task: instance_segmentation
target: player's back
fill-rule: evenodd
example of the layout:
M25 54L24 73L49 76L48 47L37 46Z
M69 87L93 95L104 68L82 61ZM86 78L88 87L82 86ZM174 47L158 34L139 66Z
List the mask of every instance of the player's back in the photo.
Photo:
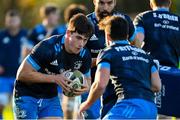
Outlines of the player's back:
M111 75L110 80L111 78L113 85L114 83L114 88L119 99L120 98L126 98L124 99L133 98L137 98L144 99L149 101L153 101L154 99L154 95L152 91L151 90L151 77L150 79L151 73L151 69L154 65L153 61L150 56L149 56L141 49L131 46L127 44L115 44L110 47L106 48L100 55L100 60L108 61L110 63L111 69Z
M145 37L144 41L145 43L143 47L143 48L146 52L150 52L151 54L154 58L159 60L162 65L166 65L170 66L177 67L178 65L179 60L178 57L180 54L180 30L180 20L179 22L180 17L165 10L158 10L154 11L149 11L139 14L134 23L138 26L139 25L143 25Z

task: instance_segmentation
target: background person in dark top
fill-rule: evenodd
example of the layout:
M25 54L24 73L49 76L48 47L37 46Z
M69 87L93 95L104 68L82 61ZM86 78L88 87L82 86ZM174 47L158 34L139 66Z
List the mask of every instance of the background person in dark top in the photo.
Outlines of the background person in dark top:
M40 8L40 15L42 18L42 23L36 25L30 32L28 36L29 36L28 39L31 40L34 45L35 45L44 39L50 37L53 33L59 22L59 18L60 14L59 8L56 5L48 3L48 4L45 5Z
M0 33L0 119L2 119L2 112L4 108L4 107L9 101L10 96L12 93L14 85L15 75L20 63L24 57L22 52L26 50L30 45L28 44L27 37L27 32L25 29L21 29L21 19L20 15L17 10L10 10L6 13L5 20L5 29L1 30Z
M93 1L95 8L94 12L91 13L87 16L88 18L91 22L92 23L95 30L94 34L93 35L86 45L89 50L90 50L92 57L92 66L91 73L92 81L94 81L94 79L96 68L96 59L98 54L101 50L105 48L105 37L104 32L103 30L99 30L99 26L98 25L101 20L107 16L115 15L124 17L128 22L129 28L129 35L128 39L132 42L134 40L135 36L135 32L133 23L130 18L130 17L120 12L116 11L115 12L116 0L93 0ZM117 98L114 91L114 88L110 81L106 89L106 92L103 94L102 101L103 104L101 112L101 118L102 117L107 113L116 102L117 100ZM94 103L96 105L91 106L91 110L93 114L88 116L87 119L89 116L89 119L98 118L100 115L99 116L100 106L100 100L96 100L98 101ZM108 103L108 104L105 103L109 102ZM93 116L94 113L94 118ZM95 111L97 112L94 112Z
M90 84L90 74L91 58L90 54L87 49L83 48L92 34L93 30L91 23L87 20L86 16L80 14L72 17L70 21L65 35L61 36L53 36L45 40L40 42L32 51L23 62L19 68L17 75L17 79L15 84L14 99L14 105L15 117L19 119L23 119L52 118L62 118L63 116L62 110L57 95L57 85L61 86L65 92L73 92L77 95L80 95L88 90L88 85L82 87L82 89L71 91L71 89L66 82L72 82L64 77L63 72L69 70L73 71L78 70L82 72L85 76L85 80Z
M88 9L83 5L79 4L70 4L64 11L64 18L65 24L60 25L57 27L56 28L53 33L53 35L56 35L65 34L67 27L67 25L70 19L75 15L79 13L81 13L85 15L88 13Z
M134 25L136 26L137 38L135 42L137 46L142 47L145 51L150 53L153 57L155 59L159 60L160 64L163 65L167 66L176 67L176 69L179 65L180 57L180 18L179 16L169 12L169 9L171 4L171 0L150 0L150 5L152 9L152 10L141 13L136 17L134 21ZM141 44L144 43L144 45Z
M85 102L81 104L80 109L80 113L87 109L102 95L105 89L108 84L110 78L112 82L118 99L118 100L111 110L107 114L103 119L125 119L129 118L144 119L156 119L157 114L157 110L156 106L154 102L154 92L160 91L161 87L161 83L156 65L151 57L146 54L146 52L139 48L129 45L128 40L128 24L126 20L121 17L113 16L106 20L104 26L106 39L106 43L108 47L101 51L97 59L97 66L98 66L95 77L95 80L91 88L88 98Z

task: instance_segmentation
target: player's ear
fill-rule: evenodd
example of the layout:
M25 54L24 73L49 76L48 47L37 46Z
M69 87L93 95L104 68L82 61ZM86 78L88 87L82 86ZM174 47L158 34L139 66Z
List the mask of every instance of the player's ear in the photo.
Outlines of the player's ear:
M69 38L71 34L71 33L68 29L66 32L66 37Z

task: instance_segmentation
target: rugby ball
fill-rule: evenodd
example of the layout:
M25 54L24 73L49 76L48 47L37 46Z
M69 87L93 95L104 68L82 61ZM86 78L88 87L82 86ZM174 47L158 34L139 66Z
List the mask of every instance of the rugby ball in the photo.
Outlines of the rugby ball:
M64 73L64 76L70 80L71 80L73 81L69 84L72 89L73 90L78 89L82 88L81 87L84 83L83 84L84 80L84 76L80 71L76 70L73 72L69 72L69 71ZM63 92L64 94L65 95L69 97L74 97L75 96L73 92L74 91L70 92Z

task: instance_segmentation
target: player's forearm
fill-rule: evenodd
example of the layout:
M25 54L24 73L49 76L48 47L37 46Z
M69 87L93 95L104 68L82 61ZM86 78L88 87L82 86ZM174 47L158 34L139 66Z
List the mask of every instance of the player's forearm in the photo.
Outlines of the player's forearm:
M87 83L87 85L90 91L91 83L91 78L89 77L85 77L85 79Z
M158 71L151 74L151 90L154 92L159 92L161 89L161 79L160 79Z
M105 89L105 88L98 85L98 83L94 82L91 87L89 95L86 102L87 102L88 106L90 106L99 98L100 98L103 93Z
M53 79L53 75L49 75L34 71L35 72L21 72L21 73L17 75L17 80L19 80L25 82L40 83L53 83L54 82Z
M136 37L135 38L134 43L136 47L142 48L144 39L144 34L142 33L137 33Z

